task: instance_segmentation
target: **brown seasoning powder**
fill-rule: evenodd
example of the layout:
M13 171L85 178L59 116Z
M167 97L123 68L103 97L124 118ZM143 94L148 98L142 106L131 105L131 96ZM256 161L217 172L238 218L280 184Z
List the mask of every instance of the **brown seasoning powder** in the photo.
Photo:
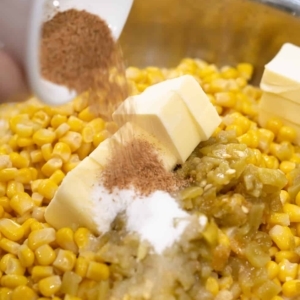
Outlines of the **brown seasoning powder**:
M124 145L121 145L113 149L113 153L101 175L103 184L110 192L116 187L120 189L127 189L134 188L138 193L146 196L157 190L165 191L171 193L177 191L179 187L183 187L186 183L178 178L176 174L165 170L162 162L159 158L153 145L142 139L134 139Z
M43 77L48 80L58 84L67 86L70 90L74 90L79 94L88 91L89 101L93 111L98 115L106 119L110 119L113 112L116 108L128 95L128 89L125 76L125 68L121 50L112 37L111 32L107 24L97 16L84 11L80 11L73 9L63 12L59 12L50 20L44 23L42 30L42 38L40 55L41 71Z

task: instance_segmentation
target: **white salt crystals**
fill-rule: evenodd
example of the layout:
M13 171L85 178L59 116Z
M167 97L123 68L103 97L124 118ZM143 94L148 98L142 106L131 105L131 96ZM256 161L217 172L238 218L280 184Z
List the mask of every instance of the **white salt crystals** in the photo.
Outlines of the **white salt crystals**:
M155 251L160 254L167 248L173 245L174 242L178 240L189 223L189 214L181 209L174 198L171 197L167 192L157 191L147 197L135 199L128 207L126 211L127 217L127 230L130 232L136 232L141 236L142 240L146 240L151 243Z
M122 190L116 189L111 193L102 186L98 186L94 188L92 199L94 206L94 220L97 224L100 232L103 234L110 230L110 226L119 213L125 213L127 220L125 229L129 232L137 233L143 241L147 241L152 245L155 252L159 254L179 240L184 231L190 223L192 216L180 208L176 200L168 193L161 191L157 191L147 196L142 196L138 195L132 190ZM205 215L199 219L200 226L205 227L207 220Z

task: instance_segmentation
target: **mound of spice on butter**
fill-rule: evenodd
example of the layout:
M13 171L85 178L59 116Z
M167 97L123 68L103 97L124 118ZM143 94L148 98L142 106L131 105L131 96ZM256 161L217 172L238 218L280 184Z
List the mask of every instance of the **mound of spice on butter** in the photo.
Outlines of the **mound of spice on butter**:
M66 11L57 13L53 18L44 23L42 30L42 38L40 52L41 73L44 78L54 83L66 86L71 90L75 90L79 94L83 92L88 91L89 100L98 115L110 119L112 113L121 102L127 97L128 93L125 75L125 69L121 50L115 41L107 24L97 16L84 11L80 11L72 9Z
M137 193L147 196L158 190L165 191L170 193L175 192L178 188L183 187L186 183L179 178L175 173L165 170L162 162L155 151L155 147L145 140L139 139L134 139L124 145L120 145L113 150L113 154L111 158L108 162L102 174L103 185L109 190L111 191L116 187L120 189L129 189L134 188Z

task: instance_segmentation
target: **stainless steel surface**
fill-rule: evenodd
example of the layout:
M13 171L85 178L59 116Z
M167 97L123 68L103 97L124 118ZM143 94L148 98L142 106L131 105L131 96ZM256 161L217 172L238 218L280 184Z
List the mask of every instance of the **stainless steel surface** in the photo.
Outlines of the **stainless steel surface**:
M149 65L154 65L170 67L176 66L182 57L202 58L207 61L215 63L219 66L226 65L233 65L239 62L246 61L255 65L256 69L254 83L258 83L262 73L264 64L270 60L284 43L289 42L300 46L300 17L296 17L296 12L300 10L300 0L262 0L266 2L273 2L271 6L256 0L153 0L149 1L141 0L135 0L130 16L120 39L127 64L142 67ZM277 9L272 5L277 4Z
M266 4L271 5L275 7L283 10L291 14L300 16L300 0L256 0L254 1L262 2Z

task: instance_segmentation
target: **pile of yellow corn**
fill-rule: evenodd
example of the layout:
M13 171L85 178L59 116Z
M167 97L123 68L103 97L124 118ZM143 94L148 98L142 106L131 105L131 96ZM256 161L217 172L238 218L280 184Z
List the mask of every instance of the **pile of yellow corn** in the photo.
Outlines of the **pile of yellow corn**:
M30 299L103 300L102 291L108 288L108 281L110 274L109 266L101 262L93 250L97 248L97 241L87 228L80 228L75 231L69 228L55 230L45 222L44 211L66 174L71 170L109 135L108 128L112 125L93 115L89 108L87 97L81 96L70 103L61 107L48 107L33 99L21 104L0 106L0 287L0 300ZM251 65L242 62L235 68L225 66L221 69L200 60L186 58L175 69L161 69L154 67L140 69L132 67L128 68L126 74L133 94L139 93L149 86L158 82L185 74L193 75L208 95L220 115L225 116L224 121L217 130L234 130L240 142L253 149L255 155L252 163L258 166L281 169L286 175L290 184L298 173L293 172L300 162L300 149L292 144L296 134L293 129L283 126L280 120L271 119L265 128L259 128L256 122L257 106L261 93L259 89L248 85L253 69ZM285 189L280 192L284 211L270 215L265 228L274 243L270 250L272 259L266 266L269 278L281 288L282 292L271 300L278 300L300 296L300 250L300 207L300 193L292 195ZM206 283L206 289L216 295L221 290L229 288L233 283L230 278L217 278L209 277ZM241 300L251 299L242 295Z

